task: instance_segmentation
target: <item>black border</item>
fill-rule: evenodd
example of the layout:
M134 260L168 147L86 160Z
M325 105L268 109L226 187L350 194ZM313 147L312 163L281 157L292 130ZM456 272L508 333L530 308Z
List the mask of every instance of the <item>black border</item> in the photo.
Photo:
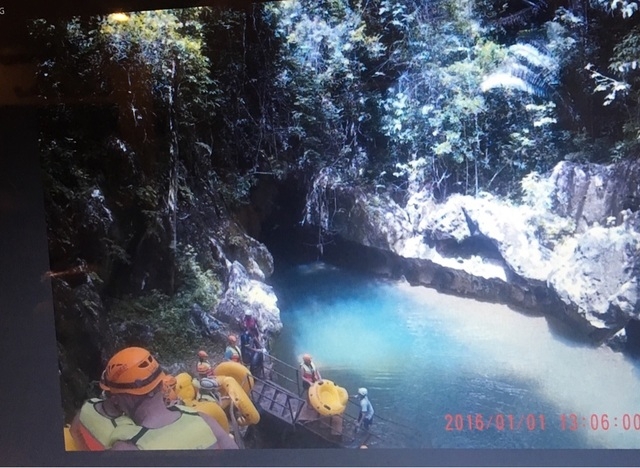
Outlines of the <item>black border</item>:
M381 449L367 450L311 449L290 450L274 449L209 452L108 452L98 453L64 452L61 427L63 420L59 382L51 286L44 276L49 267L44 206L37 147L37 108L26 107L0 107L0 424L0 465L5 466L455 466L640 466L640 450L448 450L444 449L426 450ZM23 3L20 7L21 16L50 16L52 3L57 8L53 14L67 15L69 11L92 12L191 6L209 4L225 6L229 1L185 2L163 1L105 2L73 10L73 2L39 2L35 8ZM11 15L10 5L0 0L0 7L6 5L4 17L0 15L0 48L6 39L21 40L19 19L12 17L13 28L3 28ZM249 3L245 0L234 0L235 7L244 7Z

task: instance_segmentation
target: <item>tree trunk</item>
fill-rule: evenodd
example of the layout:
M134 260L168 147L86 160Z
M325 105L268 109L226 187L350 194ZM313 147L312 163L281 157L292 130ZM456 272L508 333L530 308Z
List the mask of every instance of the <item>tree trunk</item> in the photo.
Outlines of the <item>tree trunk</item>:
M169 136L170 134L169 159L169 184L167 195L166 205L168 212L168 217L170 226L169 231L169 249L170 257L168 263L168 275L170 292L173 293L175 289L175 271L177 256L177 214L178 208L177 204L178 182L178 160L179 152L177 132L175 104L175 92L177 88L175 81L176 77L176 58L171 61L170 78L168 88Z

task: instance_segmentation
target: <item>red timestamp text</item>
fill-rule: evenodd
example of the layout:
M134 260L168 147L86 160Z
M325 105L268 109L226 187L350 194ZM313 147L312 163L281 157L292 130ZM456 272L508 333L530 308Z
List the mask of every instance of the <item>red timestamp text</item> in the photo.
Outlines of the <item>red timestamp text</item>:
M622 430L627 431L640 431L640 414L627 413L619 415L610 415L606 413L599 414L581 415L573 413L569 414L560 414L560 430L565 431L587 430L596 431Z
M547 429L545 414L525 414L521 415L505 414L484 415L479 413L474 414L445 414L445 431L482 431L492 429L499 431L513 431L526 430L530 431Z

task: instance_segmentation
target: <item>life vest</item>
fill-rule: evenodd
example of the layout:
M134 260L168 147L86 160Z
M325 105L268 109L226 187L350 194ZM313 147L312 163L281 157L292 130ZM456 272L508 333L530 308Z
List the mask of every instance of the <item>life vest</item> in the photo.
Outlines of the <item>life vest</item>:
M210 363L207 361L202 361L197 364L196 369L200 377L208 377L213 375L213 370Z
M196 410L180 405L176 405L167 409L180 412L180 418L166 426L155 429L137 426L121 426L113 430L110 440L111 445L118 441L127 441L133 443L141 450L171 450L194 449L206 449L216 443L217 439L208 423L200 416Z
M107 449L111 446L109 442L111 434L116 427L125 426L135 427L133 421L128 417L123 415L113 418L105 416L98 412L97 405L105 400L94 398L84 403L80 410L78 419L79 421L78 429L84 444L90 451L99 451Z
M303 374L302 376L304 380L308 380L312 382L312 383L318 380L317 375L317 371L315 365L311 362L308 366L304 361L301 365L302 370Z
M235 362L240 362L241 360L241 353L240 349L236 346L228 346L226 349L225 355L230 355L228 359Z

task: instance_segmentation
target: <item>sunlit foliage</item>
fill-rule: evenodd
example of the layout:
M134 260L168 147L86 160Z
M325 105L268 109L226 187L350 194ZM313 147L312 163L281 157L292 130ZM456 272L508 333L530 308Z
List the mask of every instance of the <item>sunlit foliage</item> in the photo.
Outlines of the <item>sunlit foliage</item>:
M365 1L348 2L343 0L321 1L274 2L269 8L277 17L275 35L283 40L282 57L282 68L279 72L278 83L294 95L291 105L291 137L297 141L297 158L294 169L312 175L323 167L328 166L341 173L345 180L361 177L366 169L376 132L376 102L379 95L375 85L376 78L375 65L382 57L385 49L378 36L366 23Z

